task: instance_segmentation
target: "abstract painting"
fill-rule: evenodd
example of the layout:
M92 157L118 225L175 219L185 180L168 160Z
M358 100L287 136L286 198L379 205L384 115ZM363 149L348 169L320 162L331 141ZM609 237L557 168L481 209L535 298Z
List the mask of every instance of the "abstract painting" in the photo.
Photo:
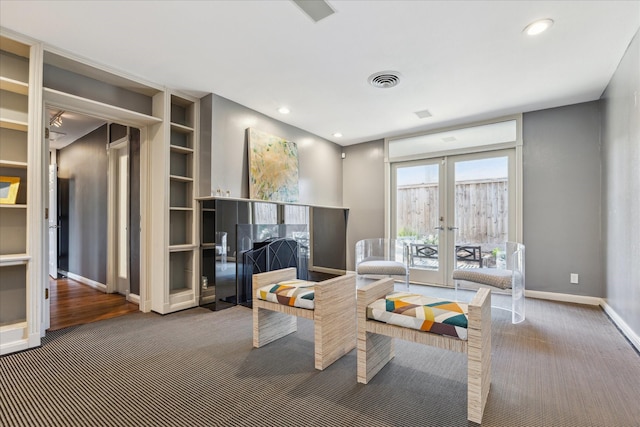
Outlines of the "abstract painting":
M247 129L248 139L249 181L249 195L251 199L288 202L298 202L298 153L296 143L284 139L252 128Z

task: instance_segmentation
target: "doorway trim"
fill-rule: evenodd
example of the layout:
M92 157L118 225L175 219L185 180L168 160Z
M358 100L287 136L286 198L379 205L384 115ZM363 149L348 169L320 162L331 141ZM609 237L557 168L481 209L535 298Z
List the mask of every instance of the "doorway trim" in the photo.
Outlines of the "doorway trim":
M138 303L141 312L150 312L151 291L147 280L148 272L147 256L149 249L150 236L148 232L149 194L149 165L150 151L149 126L159 122L156 118L136 113L111 105L89 101L82 98L64 95L56 91L44 90L43 97L43 112L50 108L55 109L62 109L84 115L92 116L103 120L107 123L114 122L125 126L138 128L140 132L140 213L141 219L140 228L140 288L139 301L133 301ZM42 277L48 277L48 249L42 267ZM48 162L44 163L41 173L48 177ZM113 269L112 265L107 264L107 275ZM42 204L46 202L47 194L42 194ZM50 304L43 293L44 305ZM46 150L50 149L47 144Z
M121 257L120 251L122 251L120 229L121 225L120 220L122 217L121 192L121 165L120 160L122 155L122 150L127 150L129 146L129 129L127 126L127 132L125 136L115 141L108 143L108 185L107 194L108 200L107 204L108 208L107 223L107 274L106 293L121 292L119 280L120 261ZM126 204L126 236L125 241L129 241L130 226L129 219L129 211L130 207L129 196L129 190L127 185ZM127 284L124 295L128 301L131 301L130 294L130 285ZM127 269L130 270L129 265L129 252L127 247ZM129 172L127 168L126 174L128 184L129 178ZM130 279L129 271L127 271L127 281ZM139 298L135 298L133 302L139 303ZM126 152L127 162L129 162L129 154Z
M393 222L395 218L393 211L395 207L393 201L394 181L391 164L396 163L434 159L452 156L467 155L507 149L515 149L515 168L514 183L515 193L514 214L515 222L513 234L509 233L518 243L523 243L523 164L522 113L483 121L435 129L428 131L403 135L391 138L384 138L384 171L385 177L384 200L385 205L384 226L384 233L387 238L392 237ZM420 153L395 157L390 156L389 145L395 141L416 139L421 137L436 135L458 130L469 130L475 127L502 123L509 121L515 121L515 133L512 140L502 140L491 143L484 140L476 145L447 150L439 149L435 151L426 150ZM450 283L449 279L445 278L444 283Z

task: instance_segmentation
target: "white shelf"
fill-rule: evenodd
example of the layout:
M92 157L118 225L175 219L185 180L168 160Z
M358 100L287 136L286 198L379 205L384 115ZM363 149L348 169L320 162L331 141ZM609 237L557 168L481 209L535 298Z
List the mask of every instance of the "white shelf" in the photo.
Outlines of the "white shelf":
M0 118L0 127L19 131L27 132L28 130L28 123L23 121L18 121L4 118Z
M194 129L191 127L176 123L171 122L171 129L181 133L193 133Z
M10 255L0 255L0 266L4 267L8 266L21 265L27 264L31 258L28 254L12 254Z
M28 205L24 204L4 204L0 203L0 208L4 208L21 209L26 209Z
M0 90L3 90L23 95L28 95L28 90L29 88L28 83L12 79L6 77L0 76Z
M193 211L193 208L189 207L181 207L175 206L177 207L170 207L170 210L173 211Z
M126 121L148 125L156 124L162 122L161 118L140 113L89 99L48 88L44 88L44 99L61 109L67 109L73 111L80 109L85 112L95 114L100 117L117 122Z
M170 175L170 179L174 181L183 182L193 182L193 178L189 177L174 175Z
M0 167L18 168L25 169L27 168L28 164L25 162L20 162L0 159Z
M175 145L170 145L170 150L173 152L185 154L191 154L195 151L191 148Z
M169 246L169 252L186 252L191 251L197 248L197 246L192 244L184 244L182 245L173 245Z

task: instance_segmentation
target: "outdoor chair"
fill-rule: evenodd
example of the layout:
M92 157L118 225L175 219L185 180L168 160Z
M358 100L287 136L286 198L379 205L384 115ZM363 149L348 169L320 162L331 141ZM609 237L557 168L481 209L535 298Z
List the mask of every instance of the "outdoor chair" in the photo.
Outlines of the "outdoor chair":
M511 309L506 309L502 307L494 307L497 308L507 310L512 312L512 323L516 324L525 320L525 246L519 243L513 242L506 242L506 268L455 269L452 276L454 281L456 300L458 300L458 289L476 289L480 287L486 287L497 293L507 293L511 295Z
M406 292L394 292L394 284L392 279L386 278L357 289L357 382L367 384L395 355L394 338L467 354L467 419L476 423L481 422L490 387L491 375L491 292L485 288L479 289L472 301L468 304L444 300Z
M362 239L356 243L355 250L355 262L356 274L361 277L372 276L384 276L401 278L404 282L407 291L409 288L409 247L403 240L380 238Z
M314 320L315 369L323 370L355 347L356 337L355 311L356 307L356 287L354 274L340 276L320 282L312 282L297 280L296 268L287 268L253 275L253 347L259 348L296 331L298 317Z

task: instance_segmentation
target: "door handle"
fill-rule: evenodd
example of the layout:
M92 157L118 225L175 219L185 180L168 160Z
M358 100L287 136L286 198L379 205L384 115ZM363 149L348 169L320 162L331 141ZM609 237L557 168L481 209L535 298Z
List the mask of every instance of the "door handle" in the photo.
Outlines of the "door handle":
M438 227L434 227L434 229L442 231L444 230L444 227L442 226L436 226Z
M449 231L451 231L459 229L458 227L454 227L450 226L448 227L447 227Z

